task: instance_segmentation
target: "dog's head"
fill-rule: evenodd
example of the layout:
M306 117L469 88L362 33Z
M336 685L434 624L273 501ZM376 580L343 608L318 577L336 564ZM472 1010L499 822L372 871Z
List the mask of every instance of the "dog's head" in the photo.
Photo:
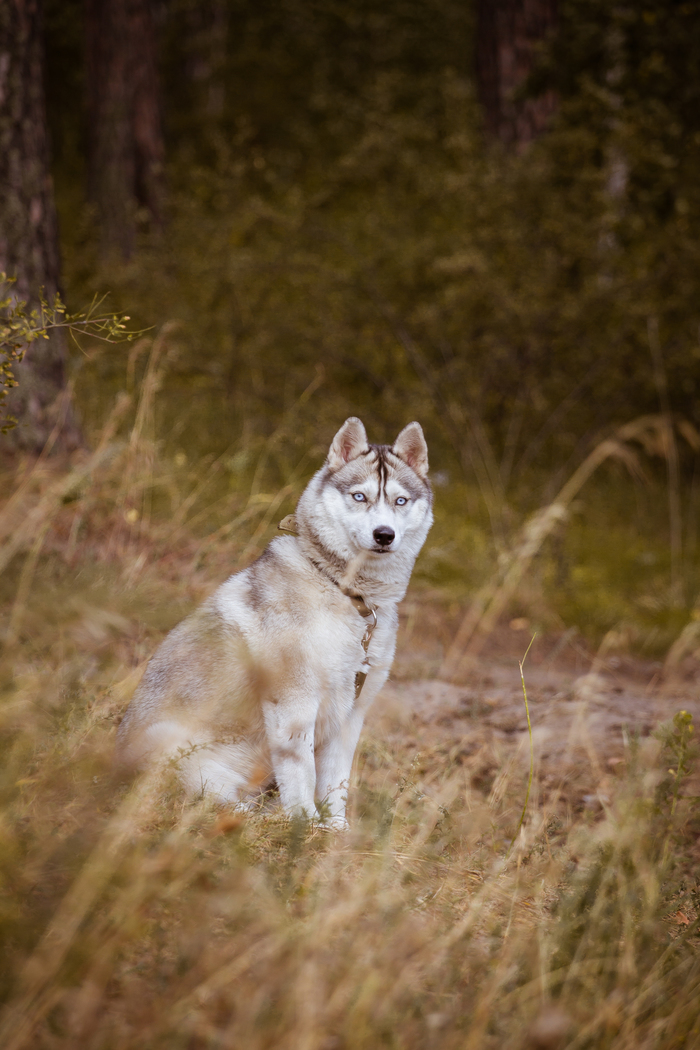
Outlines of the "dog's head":
M421 427L417 422L409 423L400 433L392 445L369 445L362 421L351 416L333 438L324 468L316 477L314 491L315 505L304 504L304 515L328 548L345 557L364 552L384 558L403 550L415 558L423 543L432 522L432 494L428 478L428 450Z

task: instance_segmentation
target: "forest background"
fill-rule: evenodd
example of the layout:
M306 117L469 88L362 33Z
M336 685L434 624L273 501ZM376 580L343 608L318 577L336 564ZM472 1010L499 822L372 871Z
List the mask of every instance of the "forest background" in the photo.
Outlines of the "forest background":
M700 329L698 271L700 113L698 4L610 4L589 0L469 5L460 2L248 3L229 0L109 3L45 0L43 30L47 127L60 233L60 260L42 283L78 312L108 291L110 309L130 315L132 330L169 330L169 365L161 381L154 436L164 459L215 460L218 495L252 486L266 492L309 474L338 422L356 412L380 441L415 416L427 429L438 486L438 525L421 577L459 604L523 546L522 522L551 503L588 455L622 426L653 415L626 436L578 500L568 499L558 522L509 610L550 628L574 627L597 640L613 630L618 643L661 654L692 617L700 584L697 570ZM96 345L64 348L83 442L92 444L126 375L131 345ZM5 443L42 445L50 427L31 426L25 397L23 425ZM146 367L144 356L130 365L136 389Z

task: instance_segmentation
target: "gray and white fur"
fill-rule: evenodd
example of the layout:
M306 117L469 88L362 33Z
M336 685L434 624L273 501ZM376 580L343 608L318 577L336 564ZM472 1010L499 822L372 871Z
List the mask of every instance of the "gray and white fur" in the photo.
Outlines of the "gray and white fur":
M137 768L175 757L182 780L189 793L203 792L224 803L244 805L275 778L284 811L316 818L318 802L330 825L344 826L351 766L367 710L388 677L394 655L398 621L397 606L405 594L413 566L433 521L427 447L419 423L406 425L392 446L368 444L362 421L351 416L335 435L323 468L313 476L298 502L295 518L298 535L275 538L253 565L229 578L209 599L167 636L151 660L119 728L117 754L119 761ZM357 591L378 616L366 657L361 643L367 625L350 596ZM368 675L358 698L355 677L362 666Z

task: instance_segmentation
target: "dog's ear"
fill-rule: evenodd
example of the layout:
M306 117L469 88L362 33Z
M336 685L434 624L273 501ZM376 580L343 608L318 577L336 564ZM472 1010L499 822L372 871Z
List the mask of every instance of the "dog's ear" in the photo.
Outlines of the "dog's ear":
M393 452L412 468L421 478L426 478L428 471L428 451L422 429L418 422L411 422L401 431L393 445Z
M337 470L345 464L368 450L368 443L365 429L361 421L355 417L349 417L335 436L329 450L327 461L331 470Z

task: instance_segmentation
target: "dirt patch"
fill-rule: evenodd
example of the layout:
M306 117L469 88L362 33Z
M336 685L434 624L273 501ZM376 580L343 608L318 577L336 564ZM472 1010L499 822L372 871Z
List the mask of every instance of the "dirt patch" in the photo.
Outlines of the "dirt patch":
M583 653L559 653L553 661L550 657L557 643L542 643L538 656L524 665L533 741L536 783L542 795L558 794L574 809L602 807L607 800L613 778L624 773L635 750L657 727L683 708L697 721L700 717L700 701L693 681L665 682L658 663L616 658L607 661L583 660ZM475 663L461 685L438 680L401 680L402 660L398 657L397 678L386 684L368 717L365 733L370 740L381 741L394 754L408 752L398 760L410 764L416 754L440 752L443 762L467 766L473 783L483 787L509 765L517 769L529 765L529 734L518 660L506 654L499 660L490 656Z

